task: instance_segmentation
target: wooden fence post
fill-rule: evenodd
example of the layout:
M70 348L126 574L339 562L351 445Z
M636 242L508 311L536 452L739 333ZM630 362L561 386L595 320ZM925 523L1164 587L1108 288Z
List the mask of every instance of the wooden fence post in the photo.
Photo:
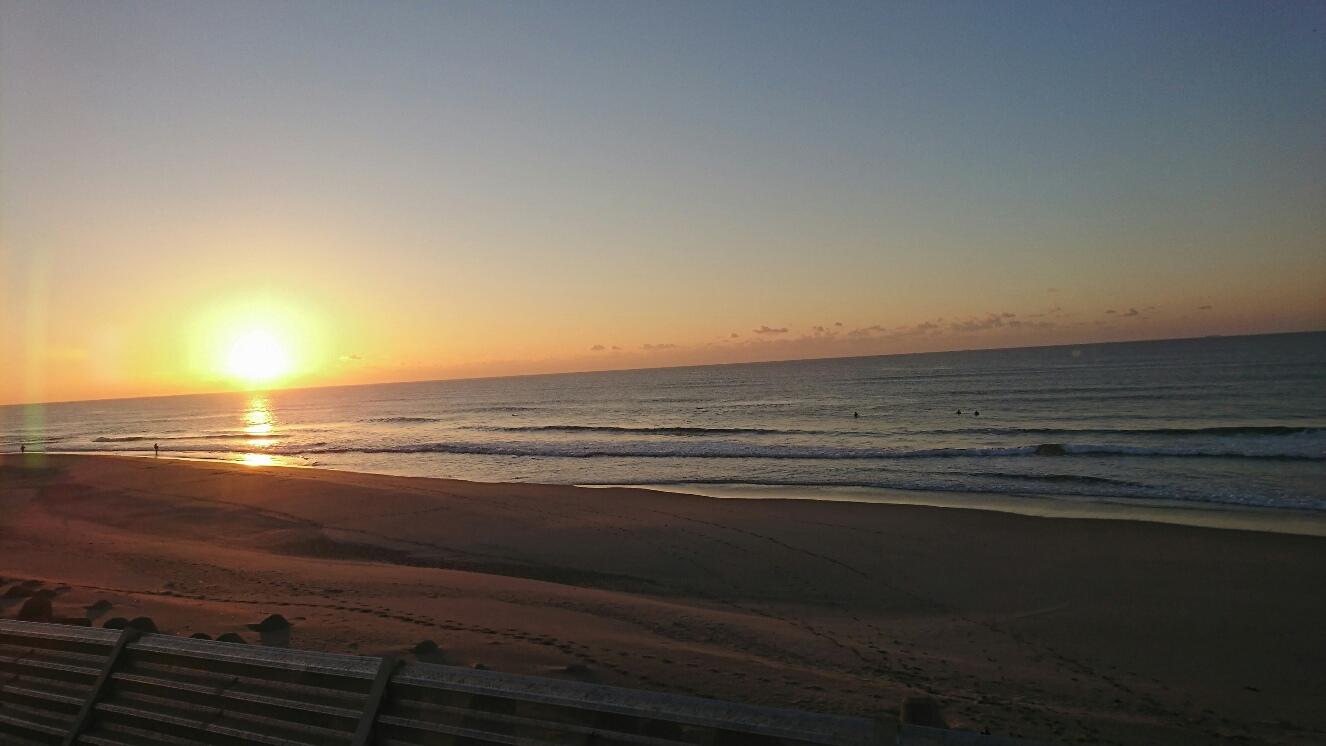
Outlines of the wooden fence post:
M101 698L110 681L120 655L128 644L138 638L141 633L138 629L131 627L124 627L112 648L99 675L63 741L63 746L73 746L92 720L96 704Z
M384 656L369 691L367 700L356 731L350 746L369 746L372 734L382 702L385 696L391 679L400 663L399 659L393 656Z

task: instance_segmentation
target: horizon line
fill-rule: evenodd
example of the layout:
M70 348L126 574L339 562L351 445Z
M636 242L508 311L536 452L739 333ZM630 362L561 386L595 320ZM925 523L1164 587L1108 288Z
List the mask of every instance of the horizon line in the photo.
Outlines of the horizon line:
M262 389L237 389L169 394L155 394L98 398L0 403L0 408L37 406L200 396L218 396L238 394L260 394L374 386L387 386L456 381L477 381L552 376L581 375L746 365L760 365L828 360L845 360L871 358L885 358L957 353L1044 349L1157 342L1172 342L1219 338L1234 338L1326 333L1326 327L1287 331L1261 332L1241 334L1212 334L1195 336L1152 338L996 347L973 347L943 350L901 352L867 355L841 355L749 361L580 370L483 376L467 376L286 387Z

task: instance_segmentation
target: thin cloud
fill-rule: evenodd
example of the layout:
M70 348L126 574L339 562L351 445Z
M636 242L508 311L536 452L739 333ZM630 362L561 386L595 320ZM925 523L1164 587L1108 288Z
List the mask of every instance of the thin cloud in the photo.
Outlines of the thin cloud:
M966 333L984 331L1007 326L1018 327L1023 324L1015 319L1016 314L1004 312L1002 313L990 313L986 317L953 322L949 323L949 329L956 333Z
M606 349L604 345L600 344L595 344L589 349L596 352L601 351Z
M676 349L678 345L670 343L660 343L656 344L646 343L641 346L641 349L648 351L659 351L663 350Z
M887 328L880 325L872 325L872 326L855 329L848 332L848 337L863 337L872 336L885 333Z
M1122 314L1123 317L1132 317L1140 315L1138 309L1130 307L1126 313Z
M1198 306L1198 310L1203 311L1208 311L1213 309L1213 306L1209 304L1202 305Z
M932 333L937 331L941 328L938 323L927 321L916 324L911 327L901 327L894 332L892 336L914 336Z
M782 334L788 333L789 329L785 327L781 328L773 328L766 325L764 325L751 331L754 333L763 335Z

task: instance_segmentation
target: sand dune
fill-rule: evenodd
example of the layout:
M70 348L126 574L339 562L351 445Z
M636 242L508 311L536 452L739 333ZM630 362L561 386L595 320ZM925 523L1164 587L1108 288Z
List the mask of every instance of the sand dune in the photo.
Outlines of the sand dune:
M135 458L46 456L40 470L9 456L0 462L0 576L71 587L55 597L56 614L151 618L169 632L256 635L246 627L276 612L291 620L290 645L323 650L400 653L431 639L441 648L426 655L445 662L835 712L887 716L907 694L930 693L940 698L955 725L1041 738L1106 742L1204 743L1233 735L1267 743L1325 741L1326 599L1326 538L1126 521L1061 519L915 506L719 499L637 490L480 483ZM14 615L22 598L0 600L0 614Z

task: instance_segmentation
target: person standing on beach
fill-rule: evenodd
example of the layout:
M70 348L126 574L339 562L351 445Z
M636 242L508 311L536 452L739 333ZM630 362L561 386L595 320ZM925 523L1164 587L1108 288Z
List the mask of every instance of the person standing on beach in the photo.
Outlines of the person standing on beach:
M158 443L154 443L153 447L154 451L154 457L159 457L159 445Z

